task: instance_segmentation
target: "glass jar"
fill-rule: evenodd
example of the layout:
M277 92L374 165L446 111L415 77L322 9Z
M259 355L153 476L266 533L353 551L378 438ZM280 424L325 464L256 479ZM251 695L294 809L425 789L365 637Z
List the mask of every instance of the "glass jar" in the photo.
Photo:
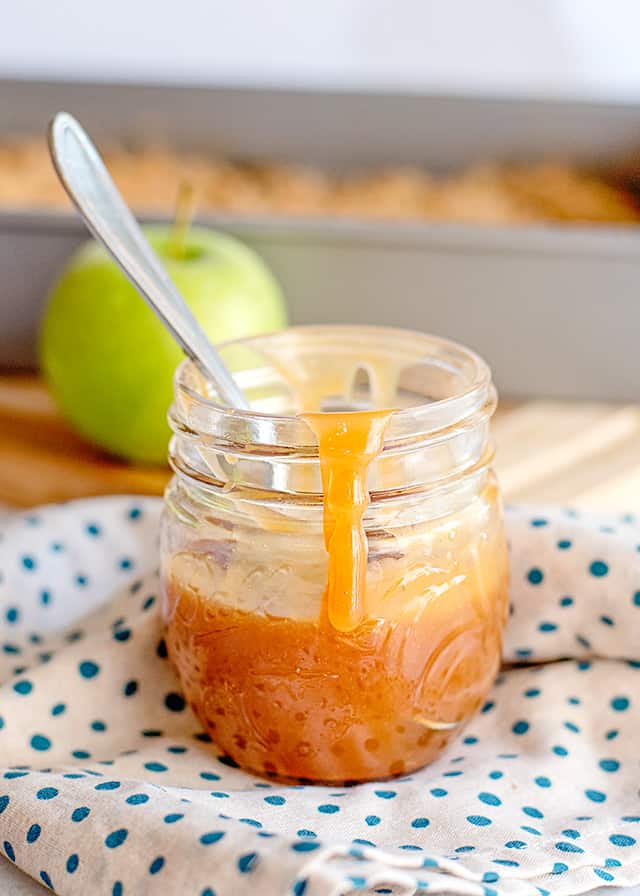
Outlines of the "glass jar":
M162 568L167 646L189 702L215 743L243 768L272 777L330 783L379 779L407 773L433 760L483 703L500 665L502 632L507 613L507 561L500 496L490 465L489 419L495 407L495 393L486 363L462 346L419 333L375 327L319 326L297 328L224 345L220 352L252 405L250 413L225 408L191 362L184 362L176 373L170 457L175 474L167 490L162 536ZM337 624L328 613L327 512L323 505L323 473L317 437L302 412L319 411L313 418L351 421L373 409L394 409L365 467L365 490L360 512L365 554L358 616Z

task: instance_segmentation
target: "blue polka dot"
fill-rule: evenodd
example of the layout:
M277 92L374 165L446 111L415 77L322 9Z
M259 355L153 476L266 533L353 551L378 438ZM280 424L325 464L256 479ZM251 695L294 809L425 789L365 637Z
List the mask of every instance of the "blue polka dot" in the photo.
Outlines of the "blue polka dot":
M306 890L307 886L307 879L300 879L294 882L292 889L293 896L303 896Z
M611 729L605 733L605 738L608 740L612 740L616 738L617 737L619 733L617 729Z
M252 852L240 857L237 862L238 868L241 873L249 873L255 870L259 859L258 853Z
M611 627L615 625L615 623L612 617L605 615L601 615L600 620L603 624L608 626Z
M90 813L90 808L85 806L76 808L71 815L71 821L78 823L85 819Z
M636 591L633 596L633 602L635 606L640 607L640 591Z
M628 698L624 696L617 696L611 700L611 706L613 710L620 712L624 712L629 708L630 702Z
M525 814L531 817L541 819L544 817L543 813L538 809L534 807L530 806L524 806L522 810Z
M429 826L430 822L428 818L424 817L419 817L414 819L411 823L411 827L416 829L425 828Z
M593 870L596 875L600 878L605 881L610 882L614 881L614 876L610 873L598 868L594 868Z
M537 585L543 582L544 576L543 572L539 568L535 567L529 570L527 574L527 578L529 582L533 585Z
M121 782L114 780L99 783L95 786L95 790L100 791L109 791L117 789L121 786Z
M397 795L396 791L390 790L376 790L374 792L377 797L388 800L393 798Z
M66 863L66 868L67 872L71 874L75 872L79 865L79 859L78 855L74 853L69 856Z
M8 841L6 839L3 843L3 848L6 855L12 862L15 862L15 853L12 844Z
M551 874L561 874L569 870L568 867L565 863L554 863Z
M32 682L26 679L22 679L14 683L13 690L20 695L26 695L30 694L33 689Z
M519 720L513 724L512 729L513 733L517 735L522 735L526 733L529 729L529 723L524 720Z
M183 813L171 813L166 815L163 819L164 823L168 824L172 824L176 823L184 817Z
M53 889L53 885L50 876L45 870L41 870L39 875L41 880L48 888Z
M36 568L37 564L35 558L30 555L26 555L21 558L21 562L24 569L28 571L32 571Z
M490 819L485 816L479 815L468 815L467 820L472 824L478 826L486 826L492 823Z
M123 886L121 882L118 881L114 883L112 890L112 896L123 896Z
M612 773L617 771L620 767L620 763L614 759L602 759L599 763L600 768L604 771Z
M580 838L580 834L577 830L573 829L563 829L562 834L566 837L574 840Z
M6 609L5 614L6 621L10 624L14 624L18 621L19 617L19 608L13 606Z
M548 520L544 518L536 518L531 520L531 527L543 527L548 525Z
M542 621L538 626L538 630L542 633L547 633L556 631L558 627L555 623L547 621Z
M522 825L521 830L534 835L537 836L541 836L541 834L539 830L530 826L526 825Z
M317 807L317 811L324 814L332 814L336 813L340 811L340 807L334 804L322 804Z
M29 828L26 835L26 840L29 844L36 842L40 836L41 832L41 827L38 823L33 823Z
M162 763L155 761L151 761L144 764L144 766L147 770L155 772L163 772L167 771L167 766Z
M37 791L36 795L37 799L42 800L50 800L58 796L59 792L56 788L52 787L44 787Z
M482 792L478 794L478 799L482 802L488 805L495 806L500 806L502 803L501 799L493 793Z
M297 852L308 852L313 851L320 848L321 844L315 840L309 839L311 840L302 840L292 845L292 849Z
M519 850L524 849L528 846L524 841L518 840L511 840L505 843L505 847L511 849L517 849Z
M220 780L220 775L212 772L205 771L200 772L200 776L203 780L214 781Z
M127 642L130 638L132 633L130 629L124 628L120 628L113 633L113 639L121 643Z
M74 758L81 759L87 759L91 758L90 753L87 751L82 749L72 750L71 754Z
M211 794L210 795L215 798L221 798L219 799L229 798L229 794L225 792L217 791L213 791L209 793Z
M165 863L165 859L161 856L157 856L152 862L149 867L149 874L154 875L161 871Z
M490 871L483 874L482 881L486 883L493 883L495 882L500 878L497 872Z
M134 680L130 680L124 685L123 690L124 695L127 697L133 696L137 692L138 688L138 683Z
M166 708L173 712L180 712L184 710L186 705L186 701L182 695L175 692L173 692L166 695L164 700Z
M530 688L524 691L524 696L527 698L534 698L540 695L541 692L539 688Z
M268 803L269 805L280 806L285 804L286 802L285 798L281 796L277 796L268 796L264 798L264 802Z
M503 772L498 770L494 770L489 773L489 778L495 780L499 779L503 777Z
M84 574L79 573L75 577L75 583L80 587L85 587L88 583L88 577Z
M66 704L62 703L57 703L52 707L51 711L51 715L55 717L64 713L66 709Z
M90 523L86 525L85 530L87 534L93 537L98 537L101 533L101 529L99 525L95 523Z
M621 867L622 863L617 859L610 858L606 858L604 863L606 867Z
M36 734L32 736L30 741L31 747L35 750L40 751L44 751L48 750L51 746L51 742L49 738L44 735Z
M632 846L636 844L636 839L632 837L627 835L618 834L614 834L609 837L609 841L615 846L620 847L628 847Z
M200 837L200 842L204 845L211 845L216 843L220 841L224 836L224 832L216 831L206 833Z
M99 666L94 662L89 660L85 660L80 663L78 668L81 676L86 679L91 679L95 677L99 672Z
M596 560L591 563L589 569L592 576L597 577L602 577L608 574L609 568L606 562L600 560Z
M381 820L379 816L373 815L368 815L365 819L366 824L369 826L377 826Z
M133 794L127 797L125 801L131 805L138 805L146 803L149 801L149 795L142 793L136 793L138 794Z
M584 850L576 844L570 842L560 841L555 844L555 848L562 852L573 853L584 853Z
M106 730L107 726L105 722L100 720L93 720L90 725L91 729L97 732L102 732Z
M493 709L495 705L494 701L487 701L483 706L481 709L481 713L486 713Z
M539 776L534 779L537 785L542 788L551 788L552 784L549 778L545 776Z
M128 512L128 516L129 520L134 521L139 519L142 515L142 509L137 506L133 506Z
M105 845L110 849L115 849L124 843L128 836L128 830L124 828L120 828L110 833L105 839Z
M568 539L562 539L557 542L557 548L561 550L569 550L572 546L572 541Z
M447 792L448 793L445 789L441 788L433 788L430 792L433 796L437 798L441 798L447 796Z
M560 600L560 606L565 607L572 606L574 602L574 601L573 597L569 596L563 596Z

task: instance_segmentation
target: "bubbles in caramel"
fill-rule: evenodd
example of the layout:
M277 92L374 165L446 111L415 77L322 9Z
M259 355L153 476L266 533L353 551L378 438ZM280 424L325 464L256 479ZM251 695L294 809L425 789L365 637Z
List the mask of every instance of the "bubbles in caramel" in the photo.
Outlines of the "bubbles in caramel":
M432 760L482 704L500 664L502 629L506 618L507 564L498 490L488 465L487 424L494 402L487 367L463 348L417 334L366 328L303 328L251 341L239 380L252 402L254 421L216 407L187 365L179 374L173 411L175 480L168 492L163 537L163 570L168 648L190 704L217 745L246 769L284 779L298 778L327 783L376 779L406 773Z

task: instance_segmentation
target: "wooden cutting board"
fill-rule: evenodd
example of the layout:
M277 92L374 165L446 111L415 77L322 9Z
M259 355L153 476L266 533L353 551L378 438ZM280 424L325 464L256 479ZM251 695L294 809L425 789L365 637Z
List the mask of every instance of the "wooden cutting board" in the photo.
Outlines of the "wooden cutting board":
M127 464L111 458L90 446L73 433L61 419L49 394L36 376L0 375L0 504L23 507L86 496L121 493L161 494L169 477L169 468L149 468Z
M496 465L507 501L523 503L561 503L584 508L601 508L640 512L640 406L619 406L597 403L531 401L518 403L504 403L494 419L493 431L497 448ZM35 376L0 374L0 504L23 507L86 496L119 493L161 494L170 475L168 468L145 468L118 461L88 446L62 422L46 389Z

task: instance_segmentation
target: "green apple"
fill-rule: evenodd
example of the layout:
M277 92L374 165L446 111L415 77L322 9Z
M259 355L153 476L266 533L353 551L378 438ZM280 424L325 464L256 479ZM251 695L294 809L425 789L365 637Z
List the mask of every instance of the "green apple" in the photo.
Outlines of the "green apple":
M39 350L42 371L63 415L83 436L109 452L138 462L157 463L166 461L169 432L166 416L172 397L172 376L183 355L179 346L138 293L100 246L90 241L73 256L51 292L41 326ZM179 259L175 257L167 228L146 228L147 237L163 261L173 281L213 343L279 329L286 324L286 310L281 291L266 265L254 252L234 238L202 228L192 228L187 232Z

